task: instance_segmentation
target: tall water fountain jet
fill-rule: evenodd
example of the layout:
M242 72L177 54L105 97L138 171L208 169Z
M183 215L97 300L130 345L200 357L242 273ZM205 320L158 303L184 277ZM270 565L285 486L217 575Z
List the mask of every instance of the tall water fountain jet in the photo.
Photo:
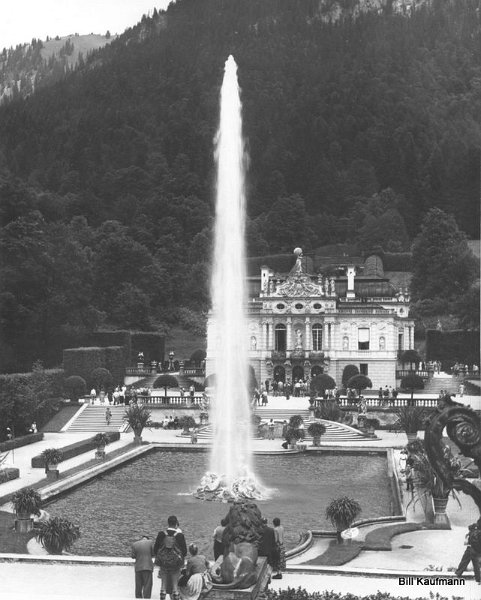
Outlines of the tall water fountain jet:
M215 381L210 415L213 428L213 444L210 462L210 472L203 477L198 493L208 492L220 499L231 499L238 496L258 497L259 493L253 473L251 441L251 426L248 383L249 379L246 307L247 302L245 256L245 171L247 159L243 141L240 93L237 78L237 65L230 55L226 62L221 93L219 128L216 137L217 187L214 256L211 282L212 316L210 320L209 345L215 357L214 365Z

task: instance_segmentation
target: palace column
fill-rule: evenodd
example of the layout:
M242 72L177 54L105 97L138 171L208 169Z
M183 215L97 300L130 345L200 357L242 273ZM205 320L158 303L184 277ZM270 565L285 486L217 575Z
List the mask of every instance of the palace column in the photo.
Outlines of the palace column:
M271 349L271 351L274 347L274 324L273 319L269 319L268 323L269 325L268 345L267 349Z
M312 349L311 332L310 321L310 317L306 316L305 319L305 339L304 350L308 350L308 351Z
M292 342L292 319L291 317L287 317L287 333L286 346L286 350L291 350L293 349Z
M262 332L261 349L263 350L267 350L268 348L268 338L267 340L268 333L267 335L268 328L267 321L263 321L262 324Z

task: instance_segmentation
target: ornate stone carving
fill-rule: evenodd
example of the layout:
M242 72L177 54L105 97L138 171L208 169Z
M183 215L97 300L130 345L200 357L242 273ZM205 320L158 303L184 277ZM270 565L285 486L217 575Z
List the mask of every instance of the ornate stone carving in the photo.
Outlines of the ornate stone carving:
M444 451L442 441L442 434L445 426L449 437L458 447L463 455L473 459L477 467L481 472L481 423L479 418L473 410L461 404L445 399L442 407L438 408L430 420L425 432L425 444L427 454L432 466L443 481L447 486L464 492L472 497L476 504L481 516L481 490L464 478L453 476L452 472L444 457Z

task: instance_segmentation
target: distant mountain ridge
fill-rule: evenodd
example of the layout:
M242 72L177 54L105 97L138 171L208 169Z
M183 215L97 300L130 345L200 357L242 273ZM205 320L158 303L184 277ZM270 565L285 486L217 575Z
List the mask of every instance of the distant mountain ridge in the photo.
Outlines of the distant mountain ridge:
M39 88L55 83L78 66L84 64L85 60L96 50L111 42L116 36L94 34L85 35L76 34L48 39L44 41L34 39L31 43L19 45L9 49L4 48L0 55L0 103L21 97L25 98Z

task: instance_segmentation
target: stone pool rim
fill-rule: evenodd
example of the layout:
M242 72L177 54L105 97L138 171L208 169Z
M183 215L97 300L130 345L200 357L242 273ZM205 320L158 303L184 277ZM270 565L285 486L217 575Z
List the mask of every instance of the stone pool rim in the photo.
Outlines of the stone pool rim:
M95 465L86 468L65 478L37 489L42 499L48 503L102 474L109 472L142 456L155 451L167 451L174 452L181 451L185 453L210 451L210 447L197 447L185 444L181 445L155 443L148 442L131 449L113 458L104 460ZM406 517L402 502L394 457L394 449L389 447L380 448L327 446L325 447L308 447L308 451L318 454L371 455L386 456L387 468L393 502L393 510L396 514L361 520L355 524L362 527L379 523L406 521ZM78 555L66 555L59 557L0 553L0 561L25 560L35 559L47 561L58 560L62 562L120 565L131 564L133 559L117 557L97 557ZM309 549L313 542L314 537L323 536L336 538L336 531L318 530L307 530L307 537L297 546L286 552L286 558L292 558L301 555ZM305 454L305 451L290 451L281 450L253 452L256 455L293 455ZM293 570L298 572L300 565L292 565ZM324 567L315 567L315 571L322 571ZM349 572L335 567L341 573ZM310 565L306 572L311 570Z
M113 458L102 460L97 464L86 468L53 483L48 484L37 489L43 502L50 502L90 480L130 462L148 453L156 451L193 453L198 452L210 452L210 447L188 445L166 444L155 442L144 443ZM265 455L297 456L309 453L335 455L339 454L352 455L385 455L387 463L387 471L394 503L393 510L396 514L390 516L399 516L404 514L399 487L400 483L397 477L397 471L395 467L393 448L387 447L382 448L348 447L328 446L324 447L310 447L305 451L291 451L287 450L271 451L267 454L263 451L253 453L260 456Z

